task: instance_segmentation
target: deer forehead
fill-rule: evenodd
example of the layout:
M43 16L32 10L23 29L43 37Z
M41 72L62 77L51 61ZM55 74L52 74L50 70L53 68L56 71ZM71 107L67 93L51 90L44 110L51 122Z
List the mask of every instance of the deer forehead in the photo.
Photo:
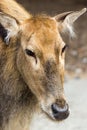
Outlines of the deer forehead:
M35 48L33 49L38 48L39 48L44 51L46 52L47 50L47 52L53 50L53 48L60 46L60 43L62 47L64 43L63 42L58 30L58 26L57 28L58 25L55 20L49 19L50 20L46 19L45 19L42 21L38 20L34 21L29 21L31 20L26 21L22 27L22 33L23 31L22 40L22 45L24 49L28 48L30 49Z

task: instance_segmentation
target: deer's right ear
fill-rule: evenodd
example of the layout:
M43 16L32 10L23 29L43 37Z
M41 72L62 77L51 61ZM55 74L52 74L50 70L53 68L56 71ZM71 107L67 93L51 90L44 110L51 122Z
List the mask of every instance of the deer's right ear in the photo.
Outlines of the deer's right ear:
M18 27L19 24L17 20L11 16L8 15L1 12L0 13L0 35L6 44L7 46L9 43L10 38L16 35L18 31L19 25Z
M68 32L70 35L71 36L73 37L74 35L73 27L73 23L82 15L87 11L86 7L85 9L84 7L82 10L78 11L72 11L63 13L58 15L54 17L55 19L59 24L59 28L60 32L64 33Z

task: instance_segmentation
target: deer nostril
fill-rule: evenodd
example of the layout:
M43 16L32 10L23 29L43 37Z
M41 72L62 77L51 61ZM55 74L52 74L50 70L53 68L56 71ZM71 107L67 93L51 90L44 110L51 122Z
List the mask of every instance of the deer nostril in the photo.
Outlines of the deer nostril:
M62 108L60 107L55 103L54 104L53 103L51 107L52 109L53 115L56 120L62 120L68 117L69 113L69 109L68 104L64 104L66 105Z
M53 104L52 107L52 112L55 114L59 112L57 104Z

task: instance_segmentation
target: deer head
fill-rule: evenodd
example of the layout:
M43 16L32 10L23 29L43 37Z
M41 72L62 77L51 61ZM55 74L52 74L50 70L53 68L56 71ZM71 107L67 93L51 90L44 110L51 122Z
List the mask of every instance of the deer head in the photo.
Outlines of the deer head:
M47 114L50 118L57 120L62 120L68 117L69 113L69 107L64 95L64 89L63 85L64 81L64 66L65 56L66 44L63 40L60 34L60 33L64 33L68 32L72 37L74 35L73 28L73 24L80 16L86 12L86 11L85 7L83 10L77 11L66 12L62 14L60 14L54 17L44 16L43 15L39 16L33 16L30 18L20 23L14 18L6 14L0 13L0 23L3 31L2 32L2 37L6 45L9 46L13 41L14 37L19 40L19 47L16 58L16 65L24 81L32 92L36 97L43 112Z

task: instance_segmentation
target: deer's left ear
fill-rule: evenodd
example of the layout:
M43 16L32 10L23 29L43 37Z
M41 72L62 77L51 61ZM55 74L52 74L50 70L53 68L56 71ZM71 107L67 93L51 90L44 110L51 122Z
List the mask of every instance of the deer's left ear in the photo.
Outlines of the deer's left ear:
M1 12L0 13L0 35L3 39L6 44L8 45L9 43L10 38L17 34L19 26L18 28L18 24L19 25L18 21L14 18L8 15Z
M58 15L53 18L56 19L59 24L59 26L58 27L61 32L67 32L68 31L72 37L74 35L73 28L73 24L81 15L85 13L87 9L85 8L83 8L83 9L79 11L74 11L76 12L72 11L63 13Z

